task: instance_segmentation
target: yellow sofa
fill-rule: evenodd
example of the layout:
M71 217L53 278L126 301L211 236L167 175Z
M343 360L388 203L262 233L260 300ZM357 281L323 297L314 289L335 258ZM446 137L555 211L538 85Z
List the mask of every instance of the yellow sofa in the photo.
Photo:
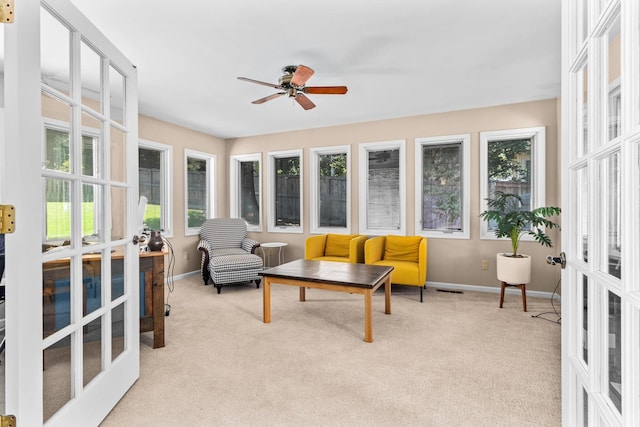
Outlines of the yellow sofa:
M419 236L381 236L368 239L365 243L365 264L392 266L394 267L391 277L392 284L416 286L420 287L420 302L423 302L423 290L426 286L427 264L427 238Z
M328 234L307 237L305 244L305 259L310 260L333 261L337 262L360 263L364 263L364 246L367 236L361 235Z

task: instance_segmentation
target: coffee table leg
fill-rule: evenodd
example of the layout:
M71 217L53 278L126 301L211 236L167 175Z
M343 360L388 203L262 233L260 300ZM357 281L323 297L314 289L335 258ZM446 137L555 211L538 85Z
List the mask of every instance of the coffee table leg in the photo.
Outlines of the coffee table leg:
M271 323L271 308L270 297L271 285L270 278L264 275L263 294L263 323Z
M392 276L388 275L386 279L385 284L385 314L391 314L391 282L390 277Z
M300 286L299 296L299 300L300 302L304 302L306 299L305 291L305 287L304 286Z
M372 294L371 290L367 290L364 295L365 303L365 342L371 343L373 341L372 336Z

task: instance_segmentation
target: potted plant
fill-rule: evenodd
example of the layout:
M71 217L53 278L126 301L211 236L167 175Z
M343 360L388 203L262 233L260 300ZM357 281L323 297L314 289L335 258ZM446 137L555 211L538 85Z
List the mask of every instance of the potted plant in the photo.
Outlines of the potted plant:
M523 235L530 235L543 246L552 247L552 241L546 233L546 229L560 228L559 224L548 218L560 215L561 209L557 207L541 207L530 210L522 209L523 203L520 195L496 191L493 198L487 199L488 209L480 214L480 217L495 226L495 235L499 238L508 237L511 241L512 253L497 253L497 278L502 282L513 284L524 284L529 283L531 271L531 256L518 253L519 243Z

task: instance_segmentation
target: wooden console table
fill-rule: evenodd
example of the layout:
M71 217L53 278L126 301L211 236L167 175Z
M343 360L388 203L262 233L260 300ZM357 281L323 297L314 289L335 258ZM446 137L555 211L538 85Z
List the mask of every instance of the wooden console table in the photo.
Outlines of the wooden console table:
M154 331L153 348L164 347L164 257L167 253L160 251L155 252L141 252L139 257L141 294L144 293L144 301L140 301L140 332ZM69 291L68 283L70 275L69 258L43 263L43 309L45 313L43 321L43 332L45 337L59 329L56 325L60 315L56 306L56 298ZM85 254L83 258L83 272L87 272L84 276L100 276L102 257L98 254ZM111 255L112 265L112 277L123 273L123 256L114 251ZM89 304L86 288L83 303L86 311Z

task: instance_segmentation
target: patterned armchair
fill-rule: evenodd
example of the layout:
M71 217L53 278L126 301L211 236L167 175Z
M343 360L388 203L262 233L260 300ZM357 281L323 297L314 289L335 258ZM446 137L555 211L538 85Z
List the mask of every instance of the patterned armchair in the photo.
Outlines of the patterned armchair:
M213 282L219 294L223 285L227 284L254 281L258 289L262 278L257 274L263 270L263 259L255 253L256 248L260 246L259 242L247 237L246 223L243 219L235 218L216 218L206 220L201 227L200 234L201 239L198 245L198 250L202 252L201 267L202 277L205 285Z

